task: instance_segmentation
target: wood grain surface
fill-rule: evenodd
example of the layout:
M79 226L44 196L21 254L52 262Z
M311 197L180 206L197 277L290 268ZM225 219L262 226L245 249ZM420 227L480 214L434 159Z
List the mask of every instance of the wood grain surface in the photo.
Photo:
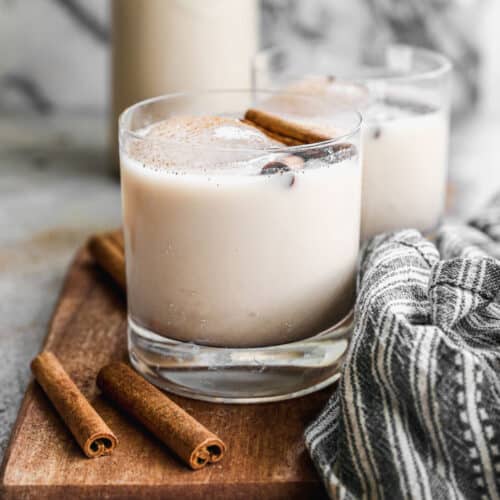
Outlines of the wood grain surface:
M85 457L39 387L32 383L27 389L1 470L0 499L96 498L201 499L294 499L323 498L325 493L304 446L303 430L324 404L332 390L327 389L313 395L286 402L257 405L226 405L207 403L172 396L182 407L224 440L229 448L223 461L198 471L190 471L163 445L102 397L94 384L99 368L113 360L126 360L126 318L124 297L112 282L94 266L86 251L81 250L69 271L44 347L53 351L80 389L91 402L117 436L120 444L112 455L91 460Z

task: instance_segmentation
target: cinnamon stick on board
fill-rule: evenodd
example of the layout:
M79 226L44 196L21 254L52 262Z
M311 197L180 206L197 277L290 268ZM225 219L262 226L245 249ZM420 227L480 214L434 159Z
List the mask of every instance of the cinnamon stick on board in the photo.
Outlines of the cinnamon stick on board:
M39 383L87 457L92 458L111 454L117 444L117 438L79 390L64 369L56 357L50 352L42 352L31 362L31 369L38 383Z
M117 231L100 234L91 237L88 243L88 247L92 256L97 262L115 281L124 290L126 285L125 266L125 257L124 250L123 235L121 231Z
M118 362L102 367L97 378L97 385L101 390L127 412L142 423L146 427L193 469L199 469L210 463L216 462L222 459L225 451L225 445L219 438L181 408L163 393L148 382L127 365L123 363Z

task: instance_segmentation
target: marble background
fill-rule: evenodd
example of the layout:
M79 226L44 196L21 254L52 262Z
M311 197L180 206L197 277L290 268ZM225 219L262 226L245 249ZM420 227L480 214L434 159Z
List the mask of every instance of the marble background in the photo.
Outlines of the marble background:
M478 81L477 94L489 105L500 106L500 100L493 95L493 88L500 78L500 58L496 57L499 42L497 26L500 20L500 2L496 0L428 0L419 3L414 0L261 0L261 43L266 46L275 43L305 49L297 52L307 55L307 47L317 44L329 44L342 54L357 53L389 40L393 40L433 46L447 52L459 62L458 68L473 86ZM0 0L0 112L33 111L43 113L64 109L103 111L107 109L109 89L108 83L110 34L109 17L109 0ZM419 12L419 18L415 18L415 12Z

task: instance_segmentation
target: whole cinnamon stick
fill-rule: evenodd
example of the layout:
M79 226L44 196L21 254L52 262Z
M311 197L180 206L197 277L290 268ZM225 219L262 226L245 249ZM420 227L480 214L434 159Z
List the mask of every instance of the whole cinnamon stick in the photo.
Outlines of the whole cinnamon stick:
M187 464L193 469L199 469L210 463L216 462L222 459L225 451L225 445L219 438L181 408L163 393L148 382L126 364L117 362L106 366L101 369L97 378L97 385L101 390L127 412L139 421L181 458Z
M325 141L332 139L332 136L320 131L316 128L287 120L280 116L260 109L252 108L246 111L244 118L245 120L254 124L258 127L272 133L299 141L299 144L307 144Z
M117 438L79 390L61 365L57 358L50 352L42 352L31 362L31 369L36 379L73 435L87 457L92 458L111 454L117 444Z
M124 289L126 285L125 266L125 256L124 251L123 236L121 231L114 231L93 236L89 241L88 247L93 257L97 262L115 281L118 285Z

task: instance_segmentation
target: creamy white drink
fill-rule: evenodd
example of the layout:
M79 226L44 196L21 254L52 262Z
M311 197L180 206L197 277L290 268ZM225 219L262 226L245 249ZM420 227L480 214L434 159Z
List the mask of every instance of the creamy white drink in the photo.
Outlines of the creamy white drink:
M406 102L395 103L376 104L366 110L363 134L363 166L362 236L365 239L382 232L403 228L416 228L425 233L435 229L444 211L446 192L446 183L449 131L447 112Z
M355 145L348 154L291 153L256 129L230 117L198 117L172 117L139 131L134 139L122 142L120 155L127 271L128 306L131 323L168 338L201 344L231 347L262 346L280 344L311 336L332 325L346 314L352 305L360 226L361 170ZM282 170L281 163L292 166Z
M311 76L288 86L287 90L317 97L331 108L358 108L363 115L362 141L363 145L363 181L361 235L362 241L382 232L405 228L415 228L425 233L435 229L444 211L449 137L449 113L446 106L440 107L425 104L425 92L404 88L400 91L393 85L388 90L383 86L373 85L376 90L382 88L384 92L383 97L372 95L368 87L358 84L342 82L323 76Z

